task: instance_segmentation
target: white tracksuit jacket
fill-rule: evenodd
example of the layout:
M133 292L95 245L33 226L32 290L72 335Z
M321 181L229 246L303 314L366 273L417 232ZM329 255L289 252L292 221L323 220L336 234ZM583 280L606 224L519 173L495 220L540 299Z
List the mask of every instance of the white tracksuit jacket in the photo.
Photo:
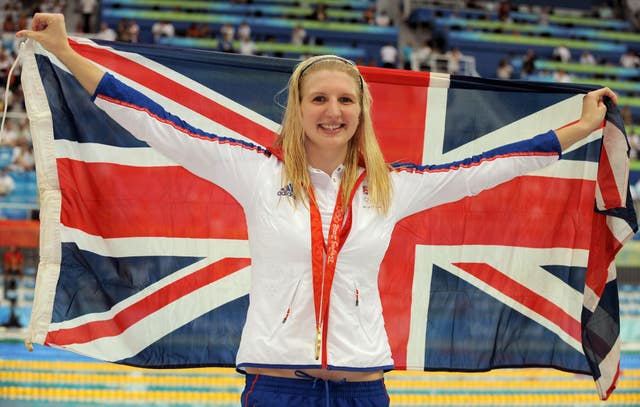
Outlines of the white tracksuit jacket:
M240 203L245 212L252 260L251 273L250 304L236 361L238 369L249 366L260 367L304 368L320 367L322 358L316 359L316 326L312 280L310 221L309 210L302 205L295 207L282 197L289 193L282 183L283 163L268 150L250 143L203 132L168 113L151 100L106 74L96 90L95 103L132 134L195 174L225 189ZM391 206L386 216L381 216L369 205L365 182L357 189L352 205L353 223L350 234L339 254L331 292L326 341L321 345L328 368L358 370L392 369L394 364L384 325L378 287L378 270L388 246L395 224L402 219L422 210L469 196L525 173L547 166L559 159L561 148L555 132L550 131L525 141L511 144L457 163L429 167L406 165L398 166L391 173L393 193ZM337 195L341 167L331 176L311 169L312 180L321 212L325 237ZM288 309L290 314L282 323Z

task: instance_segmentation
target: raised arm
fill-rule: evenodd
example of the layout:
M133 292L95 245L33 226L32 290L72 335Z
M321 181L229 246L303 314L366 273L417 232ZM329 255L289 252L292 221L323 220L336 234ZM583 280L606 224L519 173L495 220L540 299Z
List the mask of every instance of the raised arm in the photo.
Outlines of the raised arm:
M617 97L615 93L608 88L603 88L590 92L584 96L581 117L579 121L572 125L556 130L556 134L563 150L565 150L578 141L584 138L601 125L604 119L607 109L604 100L605 96L611 98L613 102L617 104Z
M464 197L473 195L519 176L544 167L555 162L562 151L586 137L602 125L607 109L603 98L608 97L617 104L617 97L609 88L602 88L591 92L584 96L581 117L577 122L564 128L542 134L531 139L509 144L461 161L433 166L398 165L392 175L395 180L394 188L395 200L401 207L397 212L406 216L437 205L455 201Z
M46 49L57 57L71 72L87 92L93 94L104 74L105 73L90 61L73 50L68 41L64 18L63 14L58 14L36 13L33 18L32 25L30 30L23 30L16 33L17 38L28 38L37 41Z
M90 60L75 52L68 41L63 14L35 14L31 29L17 32L18 37L31 39L38 42L65 65L80 84L93 97L93 103L125 130L134 137L145 142L155 150L199 177L206 179L226 190L243 205L251 201L255 185L261 179L255 175L264 167L265 162L277 163L276 158L267 150L246 140L226 137L192 126L188 120L191 116L187 113L185 119L168 111L154 99L120 81L114 74L104 72Z

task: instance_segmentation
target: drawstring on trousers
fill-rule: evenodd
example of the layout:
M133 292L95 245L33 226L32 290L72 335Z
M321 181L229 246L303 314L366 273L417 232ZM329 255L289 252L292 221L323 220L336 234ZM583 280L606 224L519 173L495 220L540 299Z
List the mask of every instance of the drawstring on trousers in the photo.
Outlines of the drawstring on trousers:
M329 388L331 383L338 384L343 384L347 382L346 378L336 381L313 376L305 372L299 370L295 370L295 375L300 378L306 380L313 380L313 388L316 388L317 382L323 382L325 390L325 397L326 407L330 407L330 392Z

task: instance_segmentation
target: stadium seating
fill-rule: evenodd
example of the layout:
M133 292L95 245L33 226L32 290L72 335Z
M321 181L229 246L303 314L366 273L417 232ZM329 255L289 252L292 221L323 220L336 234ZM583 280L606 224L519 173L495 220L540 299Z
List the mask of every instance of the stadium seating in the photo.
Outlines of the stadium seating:
M541 25L534 21L529 23L511 22L465 19L454 17L440 17L432 20L433 24L439 28L461 28L477 30L488 32L520 34L548 37L589 40L617 41L631 43L640 43L640 34L631 32L607 31L600 28L570 28L558 25ZM607 20L595 20L601 22L609 20Z
M9 146L0 146L0 168L4 168L10 165L12 161L13 153L13 148Z
M0 197L0 219L21 220L30 219L31 211L38 208L38 191L35 171L13 171L8 173L13 179L15 183L15 188L10 194Z
M550 57L554 48L563 45L573 50L589 50L595 55L610 60L616 60L627 51L627 45L603 41L593 41L535 36L525 36L513 34L479 32L475 31L452 31L446 34L447 42L450 47L458 47L467 53L475 56L477 61L483 61L478 66L478 71L484 77L495 77L495 68L501 59L509 55L524 55L528 49L533 49L538 55Z
M620 95L620 106L629 106L636 117L640 112L640 87L636 81L640 78L640 69L620 67L619 63L620 57L629 50L637 48L640 43L640 33L632 32L629 21L595 17L591 16L592 2L587 2L581 9L570 1L566 12L542 16L538 13L518 11L511 11L505 21L499 20L497 11L428 7L412 10L408 21L415 26L428 26L446 48L458 47L464 54L475 57L478 73L484 77L496 77L496 68L503 59L510 60L514 69L514 78L520 78L523 56L531 49L537 54L536 74L527 76L527 80L544 81L553 81L552 73L557 70L565 70L571 77L573 82L599 87L608 86ZM555 48L564 45L572 51L573 61L562 63L553 59L552 55ZM596 66L576 63L582 51L589 51L599 62ZM562 7L554 3L553 7Z
M449 9L440 7L420 7L412 11L408 18L408 23L412 25L423 25L430 24L432 19L440 17L457 17L468 20L478 19L492 21L498 21L498 13L494 11L489 11L474 9L465 9L453 8ZM582 28L589 27L614 30L627 30L631 28L630 23L626 21L564 15L548 15L548 22L549 24ZM514 22L534 24L539 22L540 18L539 14L533 13L513 11L508 15Z
M117 8L126 7L136 9L171 10L183 10L189 12L244 16L248 17L253 16L286 16L292 18L307 18L314 12L310 2L305 6L298 6L293 2L286 2L289 4L274 4L274 2L268 2L245 4L236 4L229 2L183 1L176 0L104 0L102 5ZM359 22L362 18L362 11L371 4L364 1L355 3L355 10L350 5L348 9L328 9L327 14L330 21Z
M6 324L9 321L11 313L11 300L15 298L16 304L15 313L18 319L19 324L23 327L28 326L31 315L31 310L33 302L35 286L35 267L30 267L26 269L23 279L18 283L16 291L8 293L8 299L4 295L4 278L2 278L2 267L0 267L0 325Z
M606 78L624 80L631 80L640 77L640 68L626 68L615 65L597 65L581 64L577 62L571 62L565 63L553 60L543 59L538 59L535 64L537 69L544 71L564 70L571 74L577 75L581 77ZM511 64L516 70L517 76L522 66L522 61L519 57L511 60Z
M302 45L297 45L283 42L263 41L261 42L255 42L255 48L257 53L261 55L275 56L291 58L297 58L304 54L309 55L332 54L337 55L354 60L354 61L366 58L366 53L363 48L340 46ZM159 39L159 44L180 47L208 49L217 49L219 45L219 40L212 38L167 37L164 37ZM234 48L238 49L240 45L240 41L234 41Z
M170 0L109 0L101 2L101 20L114 28L122 20L135 20L140 27L140 42L152 43L151 26L158 21L170 21L176 29L176 40L163 39L165 45L173 45L202 48L216 48L218 44L214 39L204 39L210 41L199 41L181 38L191 24L206 24L211 30L215 37L223 25L228 23L237 26L244 22L249 24L258 51L263 54L297 58L306 54L334 53L349 58L360 58L367 61L378 59L380 49L385 43L398 43L398 27L382 27L363 23L363 13L368 7L375 6L375 2L362 0L353 2L338 0L323 2L327 7L328 21L316 21L309 18L313 12L312 1L297 2L284 0L258 1L248 4L239 4L227 2L180 1ZM289 44L292 31L298 25L303 26L312 42L309 46L293 46Z

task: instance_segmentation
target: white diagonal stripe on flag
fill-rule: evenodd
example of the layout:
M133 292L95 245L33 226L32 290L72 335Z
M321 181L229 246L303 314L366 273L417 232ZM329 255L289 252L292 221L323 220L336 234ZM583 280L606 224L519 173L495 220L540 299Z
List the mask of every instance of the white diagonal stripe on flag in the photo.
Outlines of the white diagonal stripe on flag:
M250 278L250 267L246 267L199 289L173 302L133 324L118 336L104 337L86 343L69 345L63 347L75 352L108 361L116 361L134 356L144 349L163 337L184 325L208 312L240 297L248 294L248 290Z

